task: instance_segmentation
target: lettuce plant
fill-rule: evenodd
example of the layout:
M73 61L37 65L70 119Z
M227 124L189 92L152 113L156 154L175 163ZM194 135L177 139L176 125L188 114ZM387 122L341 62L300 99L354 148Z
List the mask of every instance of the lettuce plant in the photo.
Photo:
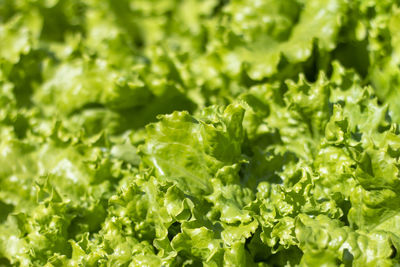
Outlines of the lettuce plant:
M263 0L102 0L0 0L0 266L372 266L400 266L400 1L396 0Z

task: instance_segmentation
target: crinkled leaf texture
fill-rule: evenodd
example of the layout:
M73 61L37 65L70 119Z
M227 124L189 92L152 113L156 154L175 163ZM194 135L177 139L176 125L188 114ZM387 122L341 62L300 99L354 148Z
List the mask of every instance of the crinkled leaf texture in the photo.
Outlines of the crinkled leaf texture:
M0 5L0 266L274 266L400 266L400 2L396 0L230 0L134 0L45 0L41 1L1 0Z

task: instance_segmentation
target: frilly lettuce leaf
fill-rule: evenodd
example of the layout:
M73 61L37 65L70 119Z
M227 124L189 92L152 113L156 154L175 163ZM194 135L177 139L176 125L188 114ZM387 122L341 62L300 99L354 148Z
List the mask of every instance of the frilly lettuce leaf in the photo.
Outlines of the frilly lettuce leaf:
M400 9L399 10L400 3L394 4L394 5L384 2L379 5L379 8L383 11L377 14L375 18L370 23L370 34L369 36L371 45L370 62L371 60L370 75L371 84L374 86L376 93L381 100L389 104L391 108L391 115L395 122L399 123L399 112L397 102L396 102L399 96L399 92L398 88L400 80L400 76L399 59L398 55L400 50L400 35L396 29L400 23L399 19Z
M317 1L309 1L305 2L293 1L282 3L278 1L268 1L264 3L250 0L250 4L244 1L238 1L226 7L226 12L231 22L226 26L228 45L232 47L231 51L224 51L223 61L225 69L233 74L239 75L242 68L252 80L261 80L278 74L293 71L293 64L304 62L312 56L314 43L316 41L320 50L325 51L330 51L336 47L336 40L347 8L344 2L335 0L322 4ZM242 34L245 46L239 41ZM260 18L264 24L257 23ZM229 38L230 34L234 37Z
M299 246L303 249L304 253L300 266L318 265L323 264L327 266L336 266L340 264L358 266L394 266L398 261L393 256L394 249L390 234L380 231L365 232L361 230L354 230L342 225L342 223L322 215L312 218L301 215L296 222L296 235L299 242Z
M141 149L144 162L148 165L154 167L159 176L179 181L179 185L187 192L192 192L196 194L203 192L208 193L211 189L211 178L217 176L229 183L238 180L237 172L238 172L241 159L241 145L243 138L243 131L241 125L244 113L244 109L239 104L232 104L224 110L220 110L216 107L206 108L201 114L198 119L192 117L186 112L177 112L164 116L160 117L161 122L147 126L147 137L144 145Z

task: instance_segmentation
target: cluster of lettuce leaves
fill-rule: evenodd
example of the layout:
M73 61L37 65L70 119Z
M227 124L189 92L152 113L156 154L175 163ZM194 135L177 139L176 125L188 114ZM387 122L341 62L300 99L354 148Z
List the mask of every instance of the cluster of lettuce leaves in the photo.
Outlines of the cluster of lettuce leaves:
M0 0L0 266L342 266L400 266L400 0L103 0Z

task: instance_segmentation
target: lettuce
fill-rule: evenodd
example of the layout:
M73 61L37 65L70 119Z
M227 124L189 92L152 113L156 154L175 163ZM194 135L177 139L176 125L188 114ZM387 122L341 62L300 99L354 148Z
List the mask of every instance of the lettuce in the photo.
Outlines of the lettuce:
M46 0L40 1L2 0L0 7L0 266L380 266L400 266L400 87L400 1L289 0L285 1L233 0L148 1Z

